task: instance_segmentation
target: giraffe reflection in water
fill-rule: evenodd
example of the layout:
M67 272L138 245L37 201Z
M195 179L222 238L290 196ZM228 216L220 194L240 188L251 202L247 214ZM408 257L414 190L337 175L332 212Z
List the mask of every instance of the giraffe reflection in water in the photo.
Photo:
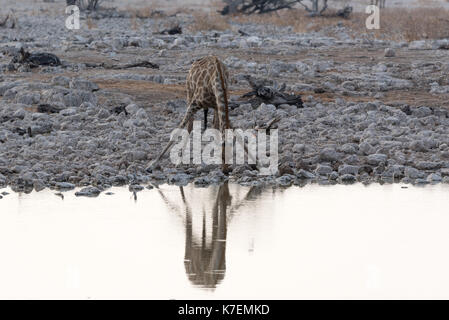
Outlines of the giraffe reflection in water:
M181 196L185 211L183 214L185 229L185 252L184 263L187 276L193 285L198 287L214 289L225 278L226 262L227 226L232 217L245 202L253 200L262 193L262 187L252 187L239 203L233 204L233 198L230 193L228 184L227 182L216 188L209 188L214 194L213 205L210 211L212 225L211 236L208 237L208 214L203 205L202 213L201 230L199 235L193 227L192 216L193 214L189 199L187 199L183 187L180 187ZM179 212L178 207L169 200L159 188L158 190L160 195L171 210Z

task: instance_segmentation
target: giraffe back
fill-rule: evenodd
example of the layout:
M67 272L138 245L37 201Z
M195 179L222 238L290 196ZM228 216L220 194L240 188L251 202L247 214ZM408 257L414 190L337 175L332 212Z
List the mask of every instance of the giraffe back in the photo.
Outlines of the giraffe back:
M228 92L229 74L224 64L215 56L207 56L193 63L187 78L187 100L189 106L194 105L199 108L206 109L211 108L216 109L221 119L225 120L227 128L229 126L228 103Z

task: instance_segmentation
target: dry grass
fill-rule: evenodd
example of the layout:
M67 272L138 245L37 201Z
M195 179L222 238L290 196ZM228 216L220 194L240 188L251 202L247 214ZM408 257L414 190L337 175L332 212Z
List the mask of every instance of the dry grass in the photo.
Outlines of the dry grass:
M89 30L94 29L98 28L97 27L97 24L95 23L94 22L91 17L88 17L86 21L86 24Z
M352 14L350 19L343 19L335 16L335 11L328 10L324 16L311 18L307 14L304 10L295 9L289 10L283 10L272 14L245 16L247 15L238 15L233 17L234 20L241 23L249 23L270 24L276 26L291 26L295 32L325 31L332 35L333 27L337 25L343 25L351 32L353 37L412 41L422 39L436 39L449 37L449 11L438 8L421 8L411 9L389 8L381 10L380 23L380 30L370 30L366 29L365 22L368 15L364 13L357 12Z
M203 31L207 31L211 30L222 31L230 29L230 25L225 17L218 14L210 14L198 12L193 14L194 16L194 21L189 27L190 31L194 32Z
M371 33L373 37L386 39L410 41L424 39L437 39L449 37L449 11L443 9L433 8L401 9L386 9L381 11L380 30L365 30L364 25L366 15L357 14L351 19L352 29L359 32L366 32Z

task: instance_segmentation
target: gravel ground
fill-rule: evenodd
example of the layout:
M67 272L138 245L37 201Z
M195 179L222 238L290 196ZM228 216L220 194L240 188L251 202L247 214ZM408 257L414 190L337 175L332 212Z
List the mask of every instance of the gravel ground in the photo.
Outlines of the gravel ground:
M265 25L233 23L229 31L189 32L188 28L195 18L185 13L151 19L135 19L125 11L111 11L81 20L82 30L69 31L64 28L64 16L55 15L50 3L46 5L38 14L26 14L37 10L23 7L18 13L19 27L15 29L1 29L0 37L0 186L10 185L16 191L42 190L47 187L68 191L78 186L90 186L79 195L95 195L111 186L130 185L130 190L137 192L141 187L164 183L207 185L230 179L245 185L271 184L283 186L299 185L311 182L323 184L363 182L391 183L396 182L419 184L449 182L449 43L448 39L417 41L409 43L351 38L343 26L331 26L333 37L327 36L328 31L297 34L292 29ZM249 105L243 105L231 111L231 121L236 128L251 128L278 116L280 169L278 176L261 177L248 166L235 166L229 177L224 176L218 167L209 165L174 166L165 158L161 170L148 174L144 169L168 140L171 132L181 120L186 108L184 85L186 75L193 61L207 54L219 55L232 74L232 100L250 90L245 75L267 80L272 85L285 83L288 91L302 94L305 107L262 105L254 109ZM22 46L32 52L52 52L62 59L62 66L33 68L9 62ZM148 60L159 65L159 69L137 68L118 70L109 67L140 60ZM178 23L184 30L183 35L159 35L160 31ZM51 105L55 113L42 112L42 105Z

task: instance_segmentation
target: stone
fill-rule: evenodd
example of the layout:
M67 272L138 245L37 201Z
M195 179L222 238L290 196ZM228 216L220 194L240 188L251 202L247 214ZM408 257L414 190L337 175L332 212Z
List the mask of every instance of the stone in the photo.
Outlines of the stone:
M319 156L322 161L325 161L330 162L338 160L340 157L340 155L335 149L331 148L325 148L321 150Z
M359 169L361 167L357 166L344 164L344 165L339 166L338 171L339 174L342 175L350 174L355 176L358 175Z
M432 45L429 41L425 40L417 40L409 43L409 46L408 46L410 50L428 50L432 49Z
M340 179L339 177L340 182L345 183L354 183L356 181L356 177L354 175L350 174L345 174L341 176L340 175Z
M293 182L295 177L287 174L277 178L276 180L277 184L281 185L282 186L291 186Z
M383 154L372 154L368 156L367 159L368 164L376 166L387 161L387 155Z
M422 170L433 170L441 168L441 163L428 161L420 161L416 164L416 168Z
M56 189L61 190L71 190L75 188L76 186L74 184L66 182L57 182L55 186Z
M97 84L93 82L88 80L78 79L73 79L69 84L69 88L72 89L88 91L92 91L91 92L100 90L100 89Z
M407 167L404 169L404 173L405 177L407 177L411 179L415 179L422 178L426 175L425 174L417 169L412 167Z
M136 184L131 185L129 187L129 191L132 192L139 192L143 190L144 188L143 186Z
M319 164L316 169L315 172L317 175L328 175L332 173L333 172L333 168L329 166L325 165Z
M353 154L357 153L357 149L355 145L353 144L345 144L340 148L342 152L349 154Z
M315 179L315 175L312 173L303 169L300 169L298 173L297 172L297 177L301 179Z
M332 180L337 180L339 178L339 174L337 172L333 171L329 176L329 179Z
M428 175L426 179L429 182L440 182L442 181L442 177L438 174L434 173L432 173Z
M396 53L394 49L390 48L386 48L384 52L384 56L387 57L395 57L396 55Z
M96 187L90 186L88 187L86 187L75 193L75 196L80 197L97 197L101 192L101 190Z
M127 105L125 109L126 109L126 110L129 114L133 114L137 113L137 111L141 108L135 104L130 104L128 105Z
M367 155L374 154L376 151L376 149L367 142L363 142L359 144L359 150L363 153L361 154Z
M259 112L263 114L269 113L268 114L272 113L276 111L276 107L274 105L270 104L268 104L262 103L257 110Z
M410 149L411 149L418 152L428 152L429 150L425 145L423 141L421 140L415 140L410 143Z
M181 186L185 186L186 185L190 182L191 178L191 176L184 173L175 173L177 174L169 175L168 178L168 182L169 184L173 184Z
M444 177L449 176L449 168L442 168L440 172L442 177Z
M296 153L301 153L305 152L306 148L307 147L303 144L295 144L293 147L293 152Z
M45 183L40 179L35 179L33 182L33 187L36 192L38 192L44 190L46 187Z

